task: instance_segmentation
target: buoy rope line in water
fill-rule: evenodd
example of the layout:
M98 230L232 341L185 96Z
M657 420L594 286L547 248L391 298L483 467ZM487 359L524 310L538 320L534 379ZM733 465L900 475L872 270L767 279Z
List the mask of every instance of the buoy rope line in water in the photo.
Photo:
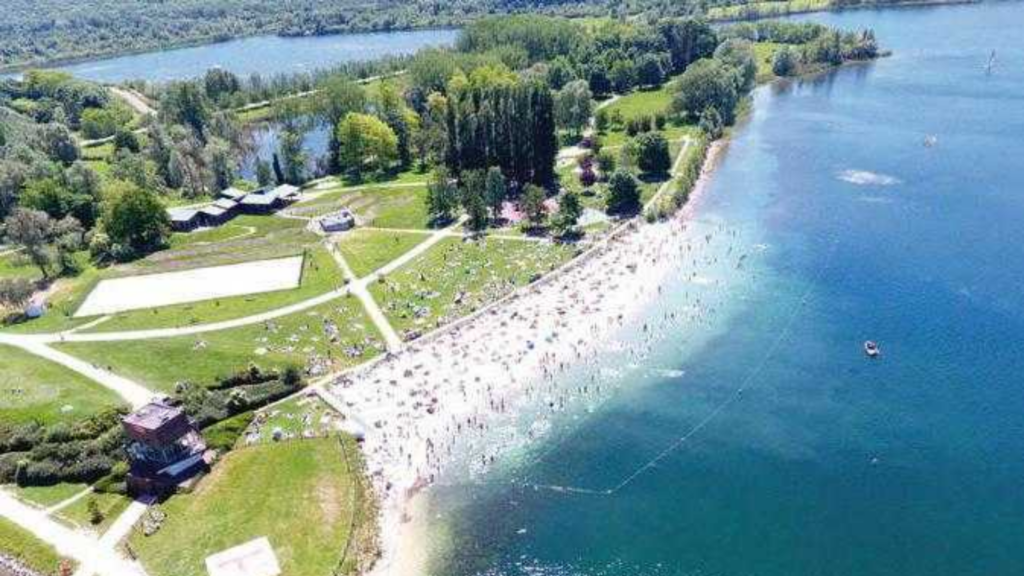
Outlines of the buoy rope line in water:
M778 334L763 357L744 379L737 390L717 406L704 418L655 456L626 476L614 486L604 489L593 489L574 486L555 485L513 481L513 484L532 489L564 493L600 496L611 496L625 488L676 450L703 429L743 396L744 392L752 385L767 366L783 342L787 340L800 313L807 305L812 291L831 266L838 241L833 237L826 261L794 306L783 328Z

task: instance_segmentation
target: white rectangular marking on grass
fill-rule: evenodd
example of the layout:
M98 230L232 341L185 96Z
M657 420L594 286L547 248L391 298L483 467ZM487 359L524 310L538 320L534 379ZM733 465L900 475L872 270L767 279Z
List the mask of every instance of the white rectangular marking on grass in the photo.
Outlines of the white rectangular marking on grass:
M278 576L281 572L277 558L267 538L261 537L246 543L209 556L204 560L209 576Z
M111 314L132 310L144 309L295 288L300 284L302 270L303 256L285 258L173 272L103 280L99 282L76 312L74 317L82 317Z

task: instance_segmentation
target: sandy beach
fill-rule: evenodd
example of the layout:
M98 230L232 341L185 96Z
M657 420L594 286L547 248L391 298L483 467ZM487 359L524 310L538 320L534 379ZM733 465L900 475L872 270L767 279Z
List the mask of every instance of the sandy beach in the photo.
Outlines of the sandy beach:
M376 576L409 576L422 570L424 557L409 521L415 512L409 507L412 497L436 481L450 461L454 442L465 435L486 433L490 417L509 414L523 400L550 404L553 410L566 401L544 384L559 373L580 362L592 362L598 345L660 294L666 277L679 263L696 261L704 242L682 236L695 205L699 202L722 146L716 143L709 153L702 176L685 207L671 220L647 225L635 219L560 270L465 319L422 337L398 354L349 373L326 385L325 391L365 433L363 445L368 471L381 504L380 528L382 557L371 573ZM484 468L495 461L496 453L473 454Z

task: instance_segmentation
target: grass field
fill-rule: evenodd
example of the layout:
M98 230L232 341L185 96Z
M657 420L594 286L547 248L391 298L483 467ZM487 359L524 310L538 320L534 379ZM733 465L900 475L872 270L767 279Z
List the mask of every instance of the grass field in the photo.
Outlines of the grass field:
M290 213L307 217L317 217L346 207L355 214L360 226L424 229L429 225L425 202L427 188L415 186L370 186L347 188L339 187L307 202L301 202L290 209Z
M337 245L340 252L357 277L366 276L410 250L428 238L428 233L420 234L416 233L394 232L379 230L356 229L341 236L337 241Z
M359 464L345 459L359 457L354 442L345 439L344 452L338 438L329 438L258 445L233 451L214 467L213 473L203 479L194 493L174 496L161 507L168 516L158 532L148 538L136 532L129 541L151 576L206 576L204 561L206 556L260 537L267 537L281 565L282 573L291 576L323 576L331 573L338 565L348 540L353 534L350 528L355 514L359 513L360 523L374 521L361 513L369 496L364 487Z
M764 18L788 14L826 10L832 7L833 3L829 0L780 0L776 1L766 1L728 6L719 6L708 8L707 17L711 20L728 20Z
M61 558L52 547L35 538L32 534L4 518L0 518L0 550L5 554L15 558L29 567L47 576L56 575L60 566Z
M42 275L39 269L30 263L23 255L16 253L9 253L0 257L0 279L19 278L24 278L34 281L40 279Z
M0 345L0 422L18 424L37 420L45 424L74 420L94 414L100 410L119 405L121 401L115 394L86 378L61 366L12 347Z
M307 253L300 286L294 289L211 300L187 304L133 311L114 315L110 320L97 325L91 332L108 332L186 326L229 320L283 307L330 291L344 285L341 272L325 248L317 247Z
M304 221L271 216L245 215L233 219L227 227L187 234L176 234L172 236L171 247L119 268L113 272L118 275L163 272L273 258L295 254L318 243L319 237L305 229L306 225Z
M769 42L758 42L753 44L754 51L757 68L756 82L760 84L771 81L776 78L773 72L773 61L775 54L785 45Z
M322 436L338 433L339 427L339 414L314 393L309 393L285 401L264 410L257 417L258 424L254 422L247 434L251 433L254 440L260 443L274 443L273 436L275 430L280 430L286 438L299 438L305 435Z
M447 323L507 294L571 258L577 251L575 246L514 240L490 239L467 241L460 238L449 238L440 242L406 266L370 286L370 290L397 331L407 338Z
M93 493L78 500L57 513L59 517L78 527L93 531L98 534L102 534L131 503L131 499L120 494ZM90 500L95 501L104 518L99 524L91 524L88 507Z
M11 485L10 489L18 498L38 505L42 507L49 507L64 501L87 488L87 484L75 483L59 483L49 486L32 486L20 487Z
M137 381L155 390L171 392L177 382L186 381L206 385L246 367L251 361L265 369L280 368L293 364L303 367L313 364L329 364L335 368L346 367L366 360L376 355L383 344L374 326L355 297L345 296L308 310L263 323L192 336L120 342L80 342L57 344L57 348ZM333 326L337 328L336 341L331 342Z

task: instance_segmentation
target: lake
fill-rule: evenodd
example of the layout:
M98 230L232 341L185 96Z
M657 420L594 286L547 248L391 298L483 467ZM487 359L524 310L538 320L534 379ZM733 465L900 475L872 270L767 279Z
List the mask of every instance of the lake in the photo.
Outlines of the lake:
M846 12L805 18L847 28L872 27L893 57L806 80L758 89L751 118L739 129L689 227L690 240L708 244L705 254L679 271L660 301L610 343L602 361L578 367L555 384L568 395L584 386L601 392L571 401L562 412L536 406L515 421L494 424L495 438L466 440L465 453L504 437L540 437L539 441L506 444L495 467L484 469L468 457L429 491L424 505L432 574L448 576L690 575L727 576L1006 576L1024 574L1024 399L1020 376L1024 371L1024 174L1024 38L1014 23L1024 22L1024 3L985 3L937 8ZM868 360L861 345L870 338L881 343L882 357ZM993 48L998 60L991 76L983 69Z
M57 67L79 77L100 82L114 83L139 79L154 82L185 79L201 75L211 68L220 67L242 76L258 73L264 77L280 73L308 72L345 62L372 60L387 56L411 54L427 46L444 46L453 44L458 31L454 29L429 29L422 30L345 34L305 37L258 36L205 45L128 55L76 63Z

